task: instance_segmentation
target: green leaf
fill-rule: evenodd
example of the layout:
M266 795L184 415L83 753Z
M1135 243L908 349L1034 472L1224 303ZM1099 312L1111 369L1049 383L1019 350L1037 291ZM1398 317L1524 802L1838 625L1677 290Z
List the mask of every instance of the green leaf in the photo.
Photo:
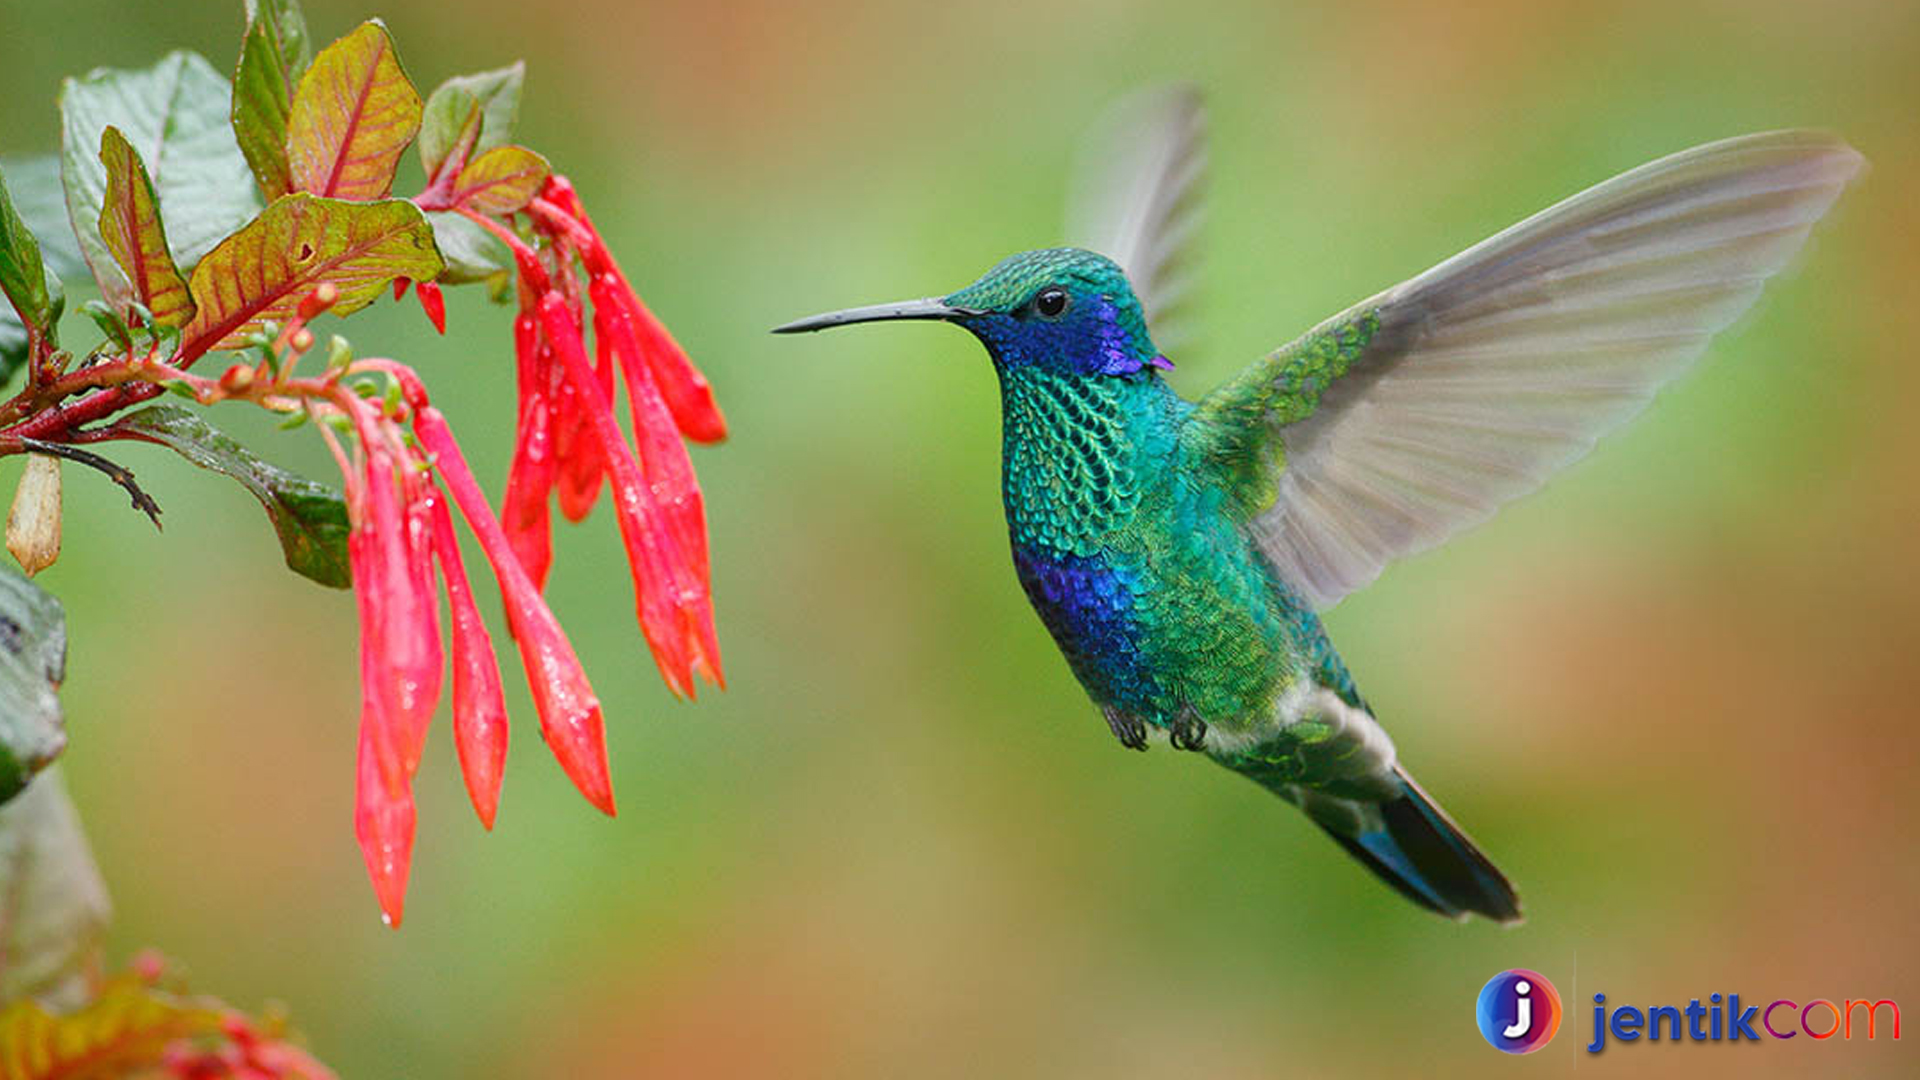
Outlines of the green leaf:
M11 311L0 311L0 386L6 385L25 362L30 347L24 326Z
M3 176L0 176L0 292L4 292L25 326L36 330L43 336L51 337L58 315L37 239L16 213Z
M509 67L452 78L441 84L428 99L419 136L420 157L430 182L454 151L465 144L464 152L457 156L453 166L462 167L470 157L509 142L517 116L525 68L524 62L517 62Z
M273 466L203 420L197 413L172 405L152 405L124 417L115 426L167 446L198 466L235 478L262 503L280 539L288 567L322 585L346 589L352 584L347 559L348 518L343 498L331 488Z
M504 275L511 275L511 257L505 246L489 232L456 212L427 212L433 229L437 246L445 258L446 266L439 280L447 284L461 284L494 280Z
M124 311L134 292L97 229L107 187L106 172L96 153L108 124L119 128L147 166L179 265L190 267L259 209L255 185L228 123L231 93L227 81L203 58L189 52L174 52L149 69L135 71L102 69L62 84L63 175L70 218L81 250L105 299Z
M0 166L4 184L19 219L37 240L47 272L49 297L57 302L59 278L85 277L88 272L69 224L60 177L59 157L50 154L9 160ZM9 383L25 361L30 347L26 327L10 304L0 304L0 386Z
M270 0L260 3L248 3L249 23L234 77L231 119L237 143L268 200L293 191L286 153L287 129L293 90L310 64L311 49L303 16L295 0Z
M31 342L26 323L29 319L52 342L64 304L64 295L59 280L45 264L37 237L24 218L15 211L7 177L0 174L0 289L12 303L0 306L0 385L10 380L28 358Z
M133 297L146 308L152 322L169 327L183 326L193 318L194 304L170 253L156 197L144 163L117 127L109 126L103 133L99 156L107 172L107 189L99 222L101 237L132 286Z
M185 350L242 348L264 321L290 319L301 299L322 283L333 283L340 293L332 311L343 316L366 306L396 277L433 281L443 267L429 224L415 205L400 199L356 203L299 193L277 200L252 222L213 250L195 269L188 285L199 311L183 333Z
M460 173L455 183L452 201L486 214L502 216L519 211L529 203L548 179L551 170L545 157L517 144L492 148L474 157Z
M93 350L94 355L109 355L115 351L122 355L130 354L133 349L133 338L128 324L111 306L96 298L87 300L80 309L94 322L107 339Z
M399 159L420 127L422 108L420 97L404 72L384 25L372 19L321 51L298 84L292 99L287 130L286 152L293 190L360 201L388 196Z
M51 153L28 157L6 159L0 163L16 212L41 245L42 257L49 271L60 278L72 280L88 277L89 272L70 224L62 181L60 156Z
M58 601L10 566L0 565L0 804L14 797L37 771L49 764L63 750L66 741L59 700L55 691L64 676L66 645L64 613Z
M89 994L89 974L95 967L111 909L106 890L58 770L48 770L15 800L0 808L0 892L8 901L0 913L0 1003L32 998L62 1009L78 1007ZM6 1046L18 1029L9 1023L0 1028L0 1046ZM11 1046L0 1062L21 1061Z

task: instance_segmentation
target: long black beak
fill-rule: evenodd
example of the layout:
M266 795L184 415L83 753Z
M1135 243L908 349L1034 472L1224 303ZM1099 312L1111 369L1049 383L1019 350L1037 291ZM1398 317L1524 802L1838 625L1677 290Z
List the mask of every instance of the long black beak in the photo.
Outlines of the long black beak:
M962 317L983 314L978 310L951 306L936 297L845 309L798 320L774 328L771 332L780 334L805 332L858 323L889 320L954 320Z

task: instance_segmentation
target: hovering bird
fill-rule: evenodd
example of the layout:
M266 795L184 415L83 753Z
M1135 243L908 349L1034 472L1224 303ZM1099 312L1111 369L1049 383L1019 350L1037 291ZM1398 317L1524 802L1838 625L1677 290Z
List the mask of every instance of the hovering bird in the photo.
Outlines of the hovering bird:
M1353 856L1413 902L1447 916L1518 921L1521 906L1509 881L1412 779L1316 614L1375 578L1392 560L1436 545L1534 488L1640 409L1750 305L1860 169L1864 159L1835 136L1804 130L1750 135L1704 145L1641 166L1572 197L1325 321L1192 403L1162 379L1168 363L1153 334L1177 297L1182 248L1197 219L1205 117L1194 93L1178 88L1136 100L1094 140L1084 168L1076 246L1017 253L952 295L837 311L777 327L784 334L882 320L942 320L967 329L987 348L1002 389L1004 502L1015 568L1027 596L1120 743L1143 750L1151 733L1246 776L1297 806Z

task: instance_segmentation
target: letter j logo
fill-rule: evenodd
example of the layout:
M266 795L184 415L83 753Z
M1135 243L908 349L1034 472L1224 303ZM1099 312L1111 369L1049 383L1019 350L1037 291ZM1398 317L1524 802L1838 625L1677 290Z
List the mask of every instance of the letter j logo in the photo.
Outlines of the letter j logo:
M1492 1046L1506 1053L1527 1054L1543 1048L1554 1037L1562 1017L1561 999L1550 981L1535 971L1524 969L1511 969L1497 974L1485 984L1477 999L1476 1018L1479 1030Z

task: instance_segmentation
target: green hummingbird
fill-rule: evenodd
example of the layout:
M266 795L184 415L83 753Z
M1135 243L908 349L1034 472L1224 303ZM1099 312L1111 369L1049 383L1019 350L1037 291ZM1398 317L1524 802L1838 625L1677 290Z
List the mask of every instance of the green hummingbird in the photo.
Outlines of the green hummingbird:
M1326 633L1318 613L1376 577L1391 560L1434 546L1528 492L1640 409L1756 298L1864 164L1859 154L1828 133L1787 131L1730 138L1659 159L1578 194L1325 321L1192 403L1163 381L1168 362L1149 330L1175 302L1182 247L1197 218L1205 115L1190 89L1149 94L1108 124L1083 169L1084 245L1017 253L952 295L838 311L777 327L780 334L882 320L942 320L970 330L987 348L1000 384L1003 421L1002 493L1016 572L1027 596L1120 743L1144 750L1150 733L1246 776L1292 803L1370 870L1412 901L1446 916L1518 921L1521 907L1511 883L1414 781Z

